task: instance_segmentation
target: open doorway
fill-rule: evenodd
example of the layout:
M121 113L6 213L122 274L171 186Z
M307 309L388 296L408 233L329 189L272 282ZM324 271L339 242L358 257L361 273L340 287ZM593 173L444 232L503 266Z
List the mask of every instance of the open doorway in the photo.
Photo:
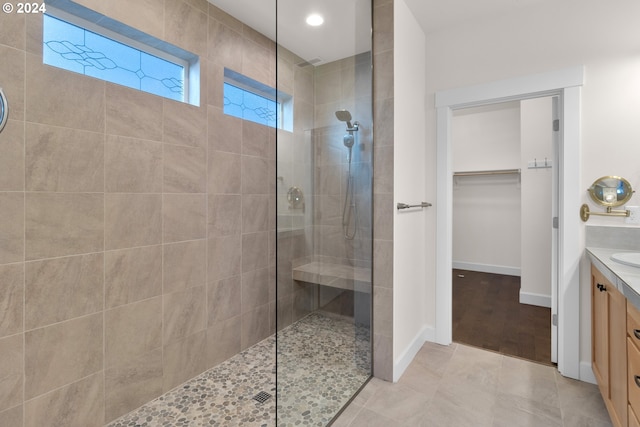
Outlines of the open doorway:
M557 185L553 172L554 155L553 140L553 97L541 97L459 109L453 112L452 129L453 184L453 235L452 308L453 341L547 364L552 364L552 321L553 257L555 253L552 224L554 201Z
M590 375L587 369L581 375L580 350L579 264L583 253L583 231L579 216L572 215L580 202L581 193L580 172L580 119L581 87L584 83L584 66L579 66L538 74L530 75L437 92L435 97L437 150L436 247L435 342L446 345L452 343L452 282L451 278L452 262L452 194L453 180L451 132L452 112L461 108L554 95L559 97L558 109L559 121L557 166L559 189L558 200L557 289L552 292L557 308L557 351L557 369L563 376L576 379Z

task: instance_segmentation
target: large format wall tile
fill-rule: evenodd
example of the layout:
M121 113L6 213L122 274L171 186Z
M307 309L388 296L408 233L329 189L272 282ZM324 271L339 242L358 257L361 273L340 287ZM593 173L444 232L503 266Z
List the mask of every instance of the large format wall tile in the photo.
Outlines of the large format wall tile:
M59 258L25 263L25 329L29 330L81 316L94 313L102 310L104 300L103 296L104 258L102 253Z
M267 231L258 233L244 234L242 237L242 269L243 273L267 267L269 262L269 237Z
M196 286L201 286L205 284L207 259L206 258L206 240L200 240L190 241L163 245L163 292L167 293L184 290Z
M267 48L245 38L242 51L243 55L242 60L242 67L241 72L246 76L271 87L275 87L275 61L274 52Z
M201 93L204 93L206 105L221 109L222 109L224 101L224 90L223 86L224 76L224 65L207 60L203 60L201 57L201 67L206 67L207 73L206 79L203 82L205 86L201 87ZM217 129L217 127L212 127L212 123L209 122L210 129ZM209 132L209 140L211 140L213 132ZM205 105L204 101L201 105ZM221 151L225 151L222 148Z
M165 9L164 11L164 2L155 0L141 0L132 4L125 0L116 0L108 2L104 2L100 0L79 0L78 3L98 12L153 36L158 38L162 38L163 34Z
M3 218L0 222L0 264L23 261L24 257L24 195L21 193L0 193L0 218Z
M241 154L243 142L243 132L244 124L242 119L225 114L221 108L209 106L208 111L208 118L210 126L216 132L210 132L208 136L209 148L210 152L217 151L236 153ZM222 86L221 82L216 82L218 86Z
M269 134L275 132L272 128L246 120L242 122L242 154L247 155L262 157L264 158L269 157L269 147L268 143L269 139Z
M262 158L242 155L242 194L269 194L268 165L268 161Z
M208 326L214 326L219 323L241 314L241 299L242 295L241 278L239 275L213 282L208 285L207 296L207 322Z
M24 351L22 335L14 335L10 337L0 339L0 359L3 363L0 363L0 412L22 403L24 367Z
M163 368L163 391L167 391L187 380L204 371L206 364L206 332L203 330L180 341L174 342L164 347Z
M173 2L165 2L165 23L164 27L165 35L165 40L183 48L200 56L206 55L208 14L192 6L185 2L171 1Z
M217 323L213 326L207 329L206 334L206 344L207 364L208 368L214 366L233 356L241 351L241 317L237 316L228 320Z
M163 332L163 341L165 345L179 340L183 338L205 329L206 321L206 286L200 286L186 290L165 295L163 299L163 311L164 315Z
M242 232L247 233L263 231L269 231L269 218L273 215L269 215L271 211L269 202L270 200L270 195L242 195Z
M208 155L208 187L207 191L210 193L240 194L242 186L241 173L241 155L219 151L210 151Z
M79 381L38 397L25 403L24 414L24 427L63 426L100 427L104 425L104 385L103 374L99 373L85 378Z
M104 188L104 135L99 133L82 131L72 129L32 124L26 123L26 191L90 192L102 192Z
M19 333L23 331L24 281L24 269L23 264L0 265L0 305L0 337L6 336Z
M0 14L0 44L23 50L25 49L25 17L20 15L4 13Z
M159 244L162 240L161 230L162 226L162 196L154 194L105 194L105 246L107 250Z
M162 191L162 171L163 148L162 143L124 137L109 135L105 145L105 192L144 193L158 193Z
M104 90L105 82L96 79L43 64L40 56L27 54L26 85L26 121L98 132L103 132L105 127L104 115L105 107Z
M265 268L242 274L242 299L242 313L245 313L265 304L269 303L270 291L269 293L270 280L269 269Z
M10 103L10 112L12 120L24 120L24 115L25 95L24 91L25 73L25 52L17 49L10 48L6 46L0 45L0 56L3 60L0 63L0 76L2 83L2 89ZM3 27L0 33L5 33ZM15 19L12 15L10 19ZM0 23L4 24L2 19ZM8 16L9 14L2 14Z
M207 140L207 109L171 100L164 100L164 118L163 123L164 129L163 134L165 143L184 146L206 148Z
M141 406L162 394L163 377L162 350L159 348L148 353L143 354L129 361L122 366L110 368L105 371L105 421L109 422Z
M162 347L162 297L157 297L150 299L118 307L105 312L105 367L119 367L127 365L130 361L141 355Z
M95 252L103 249L104 235L104 200L102 194L42 193L26 193L26 259L30 260L60 256Z
M0 172L0 191L24 191L24 127L23 122L14 120L8 120L2 132L2 142L0 145Z
M163 105L156 96L129 88L106 82L106 132L110 134L158 141L162 141L162 129Z
M23 426L23 409L22 405L20 405L7 410L0 413L0 425L7 426Z
M163 200L163 238L165 243L176 242L190 240L201 239L206 237L206 198L204 194L165 194Z
M162 268L163 262L161 245L157 245L123 250L109 251L105 252L105 308L111 308L161 295L162 291L163 272Z
M242 238L239 236L230 236L208 239L208 281L214 281L241 274L242 256Z
M219 64L223 64L226 67L238 72L241 72L243 56L238 53L242 53L243 40L242 35L233 29L214 19L209 19L208 40L208 59Z
M242 329L241 334L242 344L242 348L245 349L253 345L266 338L270 333L270 318L271 312L269 303L259 307L242 315Z
M164 182L163 191L166 193L202 193L206 192L206 149L197 147L190 147L165 144L164 149Z
M243 230L242 225L243 216L239 215L239 211L245 213L242 209L242 197L239 195L209 195L208 200L208 237L215 237L240 234Z
M25 398L29 399L78 380L102 369L103 363L103 315L101 313L56 324L43 328L33 330L25 333Z

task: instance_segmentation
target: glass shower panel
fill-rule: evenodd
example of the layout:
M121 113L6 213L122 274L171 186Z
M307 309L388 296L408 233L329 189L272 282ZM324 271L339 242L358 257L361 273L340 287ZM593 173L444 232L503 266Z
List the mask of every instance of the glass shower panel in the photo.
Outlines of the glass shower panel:
M285 121L293 117L292 132L279 130L277 134L276 196L277 220L277 338L277 425L327 425L355 395L371 376L372 256L372 167L373 152L372 111L371 0L325 0L319 3L308 0L277 0L277 90L292 95L292 105L289 110L284 109ZM322 14L325 24L318 27L309 27L304 20L312 13Z

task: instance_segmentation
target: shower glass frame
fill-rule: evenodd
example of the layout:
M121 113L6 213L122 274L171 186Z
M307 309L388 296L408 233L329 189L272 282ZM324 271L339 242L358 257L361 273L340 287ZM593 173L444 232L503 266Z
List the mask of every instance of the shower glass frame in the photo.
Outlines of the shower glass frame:
M300 55L287 49L278 38L278 29L285 24L277 12L290 0L276 0L276 89L293 96L293 132L276 130L276 237L276 425L292 425L299 420L330 425L372 377L373 367L373 138L373 5L371 0L354 0L368 9L367 24L353 31L364 31L368 40L368 50L327 62L315 63L312 57ZM342 222L344 193L349 168L353 168L354 198L358 216L353 240L345 239ZM337 110L348 110L353 118L351 129L335 115ZM340 84L340 94L336 100L321 90ZM354 135L355 143L349 155L343 142L345 135ZM344 3L334 1L326 3L343 7Z

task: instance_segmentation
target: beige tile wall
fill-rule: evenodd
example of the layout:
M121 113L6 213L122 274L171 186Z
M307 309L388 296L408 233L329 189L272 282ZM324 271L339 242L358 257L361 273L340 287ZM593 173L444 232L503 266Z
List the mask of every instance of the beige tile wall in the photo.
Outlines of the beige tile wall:
M393 14L394 0L373 0L373 53L374 75L373 91L375 148L374 153L373 217L374 237L373 245L374 323L373 327L374 359L373 373L375 377L389 381L393 381L393 160L393 129L394 125L393 90Z
M317 292L316 286L294 282L292 276L292 261L310 255L312 251L313 231L311 226L313 219L309 199L312 195L312 167L310 163L311 142L309 129L314 127L314 66L297 66L305 60L279 46L277 50L278 72L277 81L279 89L294 97L294 120L292 132L279 130L277 136L277 171L273 174L280 177L272 190L269 205L269 210L276 210L280 214L295 214L304 215L304 223L308 229L305 233L292 233L282 232L277 234L277 260L273 259L269 266L277 271L277 307L272 307L272 313L276 313L278 329L282 329L309 313L314 307L315 296ZM307 207L304 212L300 210L290 210L287 198L288 189L294 185L303 191Z
M0 136L0 361L0 426L101 426L270 335L275 329L275 227L272 178L275 174L275 131L222 114L222 80L225 65L273 87L275 80L275 44L203 0L161 0L127 1L78 0L78 3L201 56L201 105L197 107L158 97L42 64L41 16L0 14L0 83L9 100L11 111L8 125Z

